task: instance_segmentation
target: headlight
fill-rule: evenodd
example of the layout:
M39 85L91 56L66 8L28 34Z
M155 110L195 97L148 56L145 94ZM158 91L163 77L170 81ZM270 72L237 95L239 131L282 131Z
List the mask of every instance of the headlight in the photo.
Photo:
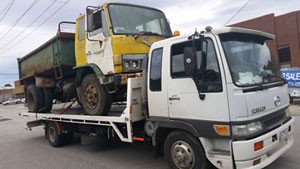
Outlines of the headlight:
M133 61L132 63L132 67L135 69L136 69L138 65L137 61Z
M133 72L138 72L142 71L142 62L145 57L147 57L146 55L142 54L135 54L133 55L122 55L122 62L123 68L123 72L130 72L135 73Z
M262 123L260 122L254 122L244 125L232 125L232 134L236 136L245 136L253 134L258 132L262 130L263 128Z
M124 63L124 68L128 69L130 67L130 63L127 61L125 62Z

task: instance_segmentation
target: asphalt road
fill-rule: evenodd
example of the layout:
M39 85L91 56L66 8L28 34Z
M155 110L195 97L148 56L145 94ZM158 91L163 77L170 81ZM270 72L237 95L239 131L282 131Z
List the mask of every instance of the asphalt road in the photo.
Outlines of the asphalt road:
M164 156L155 157L153 150L140 144L127 144L123 143L111 146L93 146L81 145L78 136L72 144L59 148L52 148L44 137L44 131L42 127L33 128L32 132L24 129L25 123L30 119L18 116L18 113L26 111L26 109L21 105L14 105L12 106L0 106L0 169L169 169L163 157ZM298 169L300 165L300 124L297 123L300 121L300 116L295 116L296 120L295 129L294 131L295 143L291 149L265 169ZM290 110L296 115L300 115L300 102L291 106Z

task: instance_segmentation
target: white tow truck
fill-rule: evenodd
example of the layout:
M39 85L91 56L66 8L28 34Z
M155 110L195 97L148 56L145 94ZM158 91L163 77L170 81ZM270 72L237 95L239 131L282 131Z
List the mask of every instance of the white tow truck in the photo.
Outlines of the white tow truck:
M288 108L289 100L287 85L280 75L279 67L274 65L266 41L273 39L273 35L259 31L230 27L215 29L207 27L205 31L188 36L175 37L153 43L148 58L144 59L143 77L129 78L127 88L127 101L125 106L113 106L107 116L93 116L87 115L82 111L80 115L71 111L62 114L56 113L20 113L24 116L30 116L35 119L27 123L27 127L30 128L41 125L45 125L45 133L51 145L55 147L60 146L71 140L74 132L80 133L84 136L101 137L110 140L116 137L125 142L132 143L138 141L142 141L163 151L167 162L171 168L186 169L206 169L209 162L218 168L262 168L270 164L290 148L293 144L294 140L292 135L294 118L290 116Z

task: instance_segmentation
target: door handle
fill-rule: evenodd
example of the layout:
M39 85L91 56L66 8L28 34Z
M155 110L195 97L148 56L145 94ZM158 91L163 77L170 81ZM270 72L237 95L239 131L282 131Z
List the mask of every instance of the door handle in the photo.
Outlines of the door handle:
M169 97L169 101L174 101L175 100L179 101L180 99L180 97L176 95L172 95L174 96Z

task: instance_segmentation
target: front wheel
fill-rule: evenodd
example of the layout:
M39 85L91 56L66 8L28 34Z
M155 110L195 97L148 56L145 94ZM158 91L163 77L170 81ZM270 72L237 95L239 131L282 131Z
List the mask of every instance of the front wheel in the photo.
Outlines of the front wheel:
M207 161L205 156L204 151L200 143L196 138L189 134L185 132L181 131L172 131L167 137L165 141L164 148L164 152L165 158L169 165L172 169L206 169L207 167Z
M82 107L83 107L86 113L90 115L106 115L110 108L112 103L112 99L110 94L109 94L104 86L100 84L98 78L93 74L89 74L84 77L84 78L81 85L81 91L80 89Z

